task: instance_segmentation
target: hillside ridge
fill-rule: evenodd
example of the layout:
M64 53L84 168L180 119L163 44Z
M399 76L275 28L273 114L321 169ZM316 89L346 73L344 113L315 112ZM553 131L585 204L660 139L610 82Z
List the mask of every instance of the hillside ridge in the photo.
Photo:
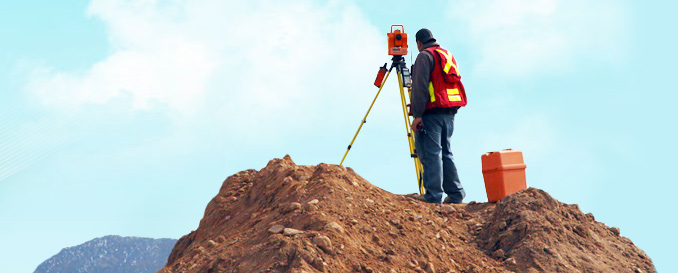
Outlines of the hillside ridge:
M171 250L177 240L173 239L158 239L135 237L125 237L114 235L110 235L93 239L82 244L62 249L59 253L46 260L37 267L34 273L56 273L60 272L95 273L146 273L155 272L163 267Z
M596 221L592 214L583 214L576 205L560 203L544 191L532 188L511 195L497 203L477 203L441 205L420 202L402 195L393 194L371 184L349 168L323 163L316 166L298 166L288 156L270 161L262 170L245 170L228 177L217 194L209 203L197 229L179 239L161 273L199 272L476 272L656 272L650 258L627 238L620 236L619 230Z

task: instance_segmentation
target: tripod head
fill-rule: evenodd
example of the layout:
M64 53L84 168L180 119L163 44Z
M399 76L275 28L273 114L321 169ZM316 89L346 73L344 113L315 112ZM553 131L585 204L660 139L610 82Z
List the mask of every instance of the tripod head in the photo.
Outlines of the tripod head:
M391 68L392 70L395 66L397 73L398 71L402 79L402 83L403 87L407 88L411 88L412 86L412 80L410 71L407 67L405 60L402 55L394 55L392 59L393 62Z
M392 63L390 69L387 69L387 65L385 62L384 66L380 67L375 80L374 85L379 88L383 84L384 78L387 72L391 72L395 68L398 73L401 77L402 82L402 86L406 88L411 88L412 84L411 74L402 55L394 55L392 58Z
M406 63L404 57L401 55L394 55L392 58L392 64L391 69L395 67L398 70L396 71L400 71L403 69L401 68L406 68Z

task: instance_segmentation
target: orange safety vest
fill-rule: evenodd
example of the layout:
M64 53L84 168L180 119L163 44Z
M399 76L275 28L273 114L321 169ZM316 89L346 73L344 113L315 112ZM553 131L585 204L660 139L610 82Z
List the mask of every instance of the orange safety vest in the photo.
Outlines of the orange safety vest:
M431 73L429 87L430 101L427 103L426 110L434 108L446 108L458 106L465 106L467 102L464 86L461 82L457 64L452 54L439 46L436 46L425 49L434 56L434 66Z

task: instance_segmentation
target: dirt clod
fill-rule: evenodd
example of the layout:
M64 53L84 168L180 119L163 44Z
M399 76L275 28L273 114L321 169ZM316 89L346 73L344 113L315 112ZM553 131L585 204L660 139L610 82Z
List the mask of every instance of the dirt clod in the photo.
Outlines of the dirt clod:
M435 270L435 266L431 263L426 263L426 265L424 269L427 273L433 273L437 272Z
M505 254L503 250L501 249L497 249L499 250L494 251L492 255L494 258L499 260L503 259Z

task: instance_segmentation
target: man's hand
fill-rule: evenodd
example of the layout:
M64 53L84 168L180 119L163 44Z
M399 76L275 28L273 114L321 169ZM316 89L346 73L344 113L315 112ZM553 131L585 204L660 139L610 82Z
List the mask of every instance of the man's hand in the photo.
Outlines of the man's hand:
M413 132L417 133L418 129L416 128L420 125L418 124L421 124L422 120L421 118L415 118L412 122L411 127Z

